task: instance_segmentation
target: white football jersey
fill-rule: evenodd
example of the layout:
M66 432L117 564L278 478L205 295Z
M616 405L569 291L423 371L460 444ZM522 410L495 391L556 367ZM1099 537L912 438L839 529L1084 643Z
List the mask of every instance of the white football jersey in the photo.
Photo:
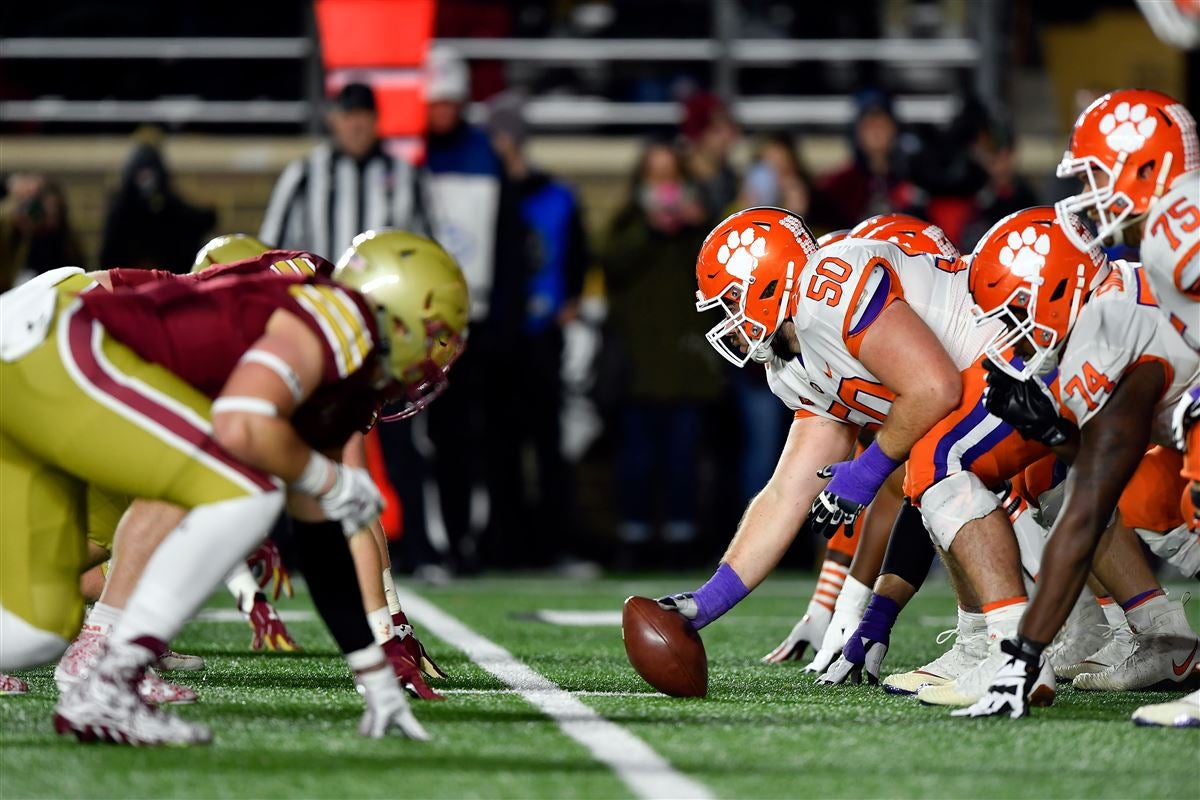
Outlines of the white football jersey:
M1200 169L1176 177L1169 191L1156 201L1146 219L1140 256L1155 297L1164 313L1168 315L1191 347L1200 351L1200 303L1196 298L1200 293ZM1190 297L1183 292L1184 286L1196 293Z
M800 356L792 361L776 360L768 365L768 381L772 391L790 407L857 425L878 425L887 417L894 397L858 359L859 347L869 325L891 301L902 298L930 328L961 371L975 361L1001 325L995 321L982 328L976 327L970 311L973 304L962 263L926 255L909 256L893 243L860 239L845 239L820 249L810 257L796 284L799 299L793 319L800 342Z
M1118 260L1111 262L1113 270L1081 310L1061 355L1056 385L1063 410L1082 428L1104 406L1124 374L1139 363L1148 360L1159 360L1167 366L1169 384L1154 410L1152 439L1155 444L1172 446L1171 425L1173 410L1183 393L1200 379L1200 355L1186 344L1170 321L1156 306L1142 266Z

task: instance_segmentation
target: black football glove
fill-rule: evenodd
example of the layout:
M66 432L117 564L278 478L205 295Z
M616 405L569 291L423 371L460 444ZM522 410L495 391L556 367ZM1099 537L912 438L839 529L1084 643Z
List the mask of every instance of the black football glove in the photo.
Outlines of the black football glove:
M1060 415L1057 405L1046 386L1036 377L1023 381L1018 380L1004 372L989 360L984 360L983 365L986 372L987 388L984 393L984 404L987 412L1011 425L1025 440L1038 441L1052 448L1065 443L1077 430L1075 425Z
M1000 649L1008 657L996 672L985 695L972 706L954 711L951 715L957 717L982 717L1007 715L1014 720L1028 715L1031 702L1031 696L1045 662L1041 648L1036 647L1022 637L1001 641Z

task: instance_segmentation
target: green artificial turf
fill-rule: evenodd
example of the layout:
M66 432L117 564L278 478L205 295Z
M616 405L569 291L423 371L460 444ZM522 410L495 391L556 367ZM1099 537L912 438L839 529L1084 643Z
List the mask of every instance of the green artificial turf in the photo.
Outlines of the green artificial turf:
M766 667L757 660L787 632L808 599L810 577L778 575L704 635L710 659L710 695L704 700L678 700L657 696L581 696L582 702L642 738L678 770L723 797L1200 797L1200 731L1138 729L1128 721L1134 707L1173 696L1152 693L1092 694L1062 688L1055 705L1024 720L962 720L874 688L818 688L798 664ZM363 740L354 732L362 707L341 661L319 622L291 623L304 654L253 654L245 651L250 632L239 623L195 622L176 641L176 649L203 654L210 664L204 673L174 673L171 677L196 687L202 700L180 713L213 726L216 743L205 748L144 750L100 745L84 746L53 734L50 718L55 693L49 668L22 674L32 684L30 696L0 698L0 798L67 797L628 797L630 792L614 773L518 696L497 691L502 684L434 636L423 638L452 678L437 687L469 690L440 703L417 703L416 712L435 738L427 743ZM617 610L627 594L655 594L688 588L697 580L666 577L585 582L537 578L485 578L420 593L568 691L650 692L627 665L617 627L560 627L529 618L537 610ZM932 582L902 616L884 671L913 668L942 652L936 632L953 626L953 605L948 588ZM285 610L309 609L306 596L279 604Z

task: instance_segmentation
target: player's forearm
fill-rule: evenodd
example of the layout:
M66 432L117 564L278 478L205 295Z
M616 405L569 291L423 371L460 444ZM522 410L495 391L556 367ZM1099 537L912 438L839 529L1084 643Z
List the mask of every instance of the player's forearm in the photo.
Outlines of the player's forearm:
M1026 613L1021 625L1020 633L1035 642L1047 644L1052 640L1067 618L1088 576L1094 551L1105 524L1092 509L1084 509L1074 513L1064 513L1057 521L1043 554L1041 571L1038 577L1038 590Z
M961 382L938 381L931 379L929 385L905 393L897 394L887 418L876 435L875 441L886 455L898 461L904 461L915 444L957 406L961 393Z
M763 581L778 564L791 545L804 522L818 487L814 481L811 492L789 493L772 482L752 501L723 559L738 575L748 589L753 589Z
M232 455L248 465L277 476L290 484L299 480L314 453L312 449L302 440L287 420L245 413L231 412L215 415L214 420L214 436L219 444Z

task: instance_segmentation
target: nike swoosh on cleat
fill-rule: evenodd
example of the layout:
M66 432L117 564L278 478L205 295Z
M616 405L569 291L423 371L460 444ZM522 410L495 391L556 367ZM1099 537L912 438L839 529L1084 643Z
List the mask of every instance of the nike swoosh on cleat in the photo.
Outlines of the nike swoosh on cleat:
M1178 665L1172 660L1172 668L1175 676L1179 677L1183 676L1189 667L1200 645L1200 640L1193 647L1191 651L1183 663Z

